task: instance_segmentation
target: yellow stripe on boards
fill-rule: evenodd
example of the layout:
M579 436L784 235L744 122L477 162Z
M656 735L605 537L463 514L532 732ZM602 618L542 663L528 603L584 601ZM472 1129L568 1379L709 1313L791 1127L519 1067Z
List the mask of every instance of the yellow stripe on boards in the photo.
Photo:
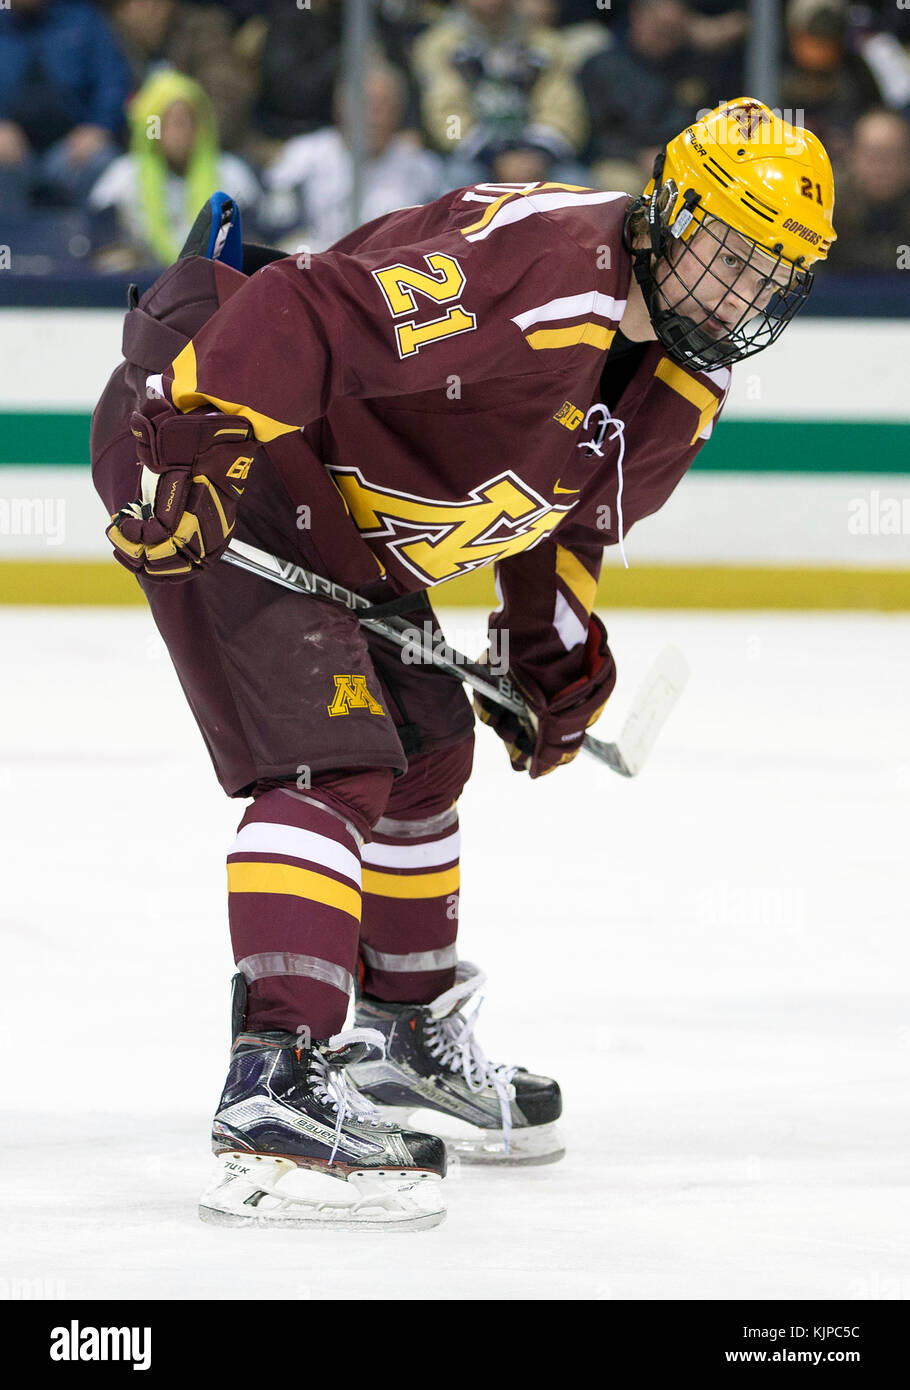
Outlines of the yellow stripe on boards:
M556 573L588 614L593 610L597 588L597 580L589 573L578 559L567 549L557 544L556 553Z
M661 357L654 374L656 378L662 381L696 407L700 411L699 422L689 444L694 444L719 407L720 399L704 385L694 379L688 372L665 357Z
M557 329L541 329L525 335L527 343L535 350L563 348L583 344L604 351L609 348L614 338L616 329L608 329L590 321L581 324Z
M210 403L226 414L241 415L251 423L256 439L266 443L282 435L297 430L298 426L281 423L245 405L229 402L197 389L197 367L193 343L189 342L171 364L174 376L171 392L171 398L175 407L185 413L205 404Z
M363 892L383 897L417 899L442 896L459 890L460 872L457 866L448 870L426 874L396 875L363 868Z
M253 861L228 862L228 890L232 893L275 893L295 896L336 908L359 920L361 915L361 898L357 890L319 873L288 864Z
M598 590L598 602L613 608L740 609L910 611L910 568L897 569L823 566L807 567L763 565L677 565L641 564L626 572L614 564L604 568ZM134 576L112 559L100 562L0 561L0 605L145 606L145 597ZM492 564L447 581L436 590L438 604L444 593L446 606L474 606L491 609L496 605Z

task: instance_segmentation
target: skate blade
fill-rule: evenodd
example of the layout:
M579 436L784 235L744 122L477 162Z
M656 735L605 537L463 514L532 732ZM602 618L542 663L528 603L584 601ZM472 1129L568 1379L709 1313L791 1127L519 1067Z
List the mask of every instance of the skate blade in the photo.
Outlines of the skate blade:
M443 1222L446 1211L440 1188L441 1181L437 1174L363 1171L336 1177L317 1170L301 1168L288 1160L267 1155L232 1153L220 1155L215 1175L199 1200L198 1217L208 1224L232 1227L333 1228L350 1230L397 1231L429 1229Z
M519 1166L540 1166L557 1162L565 1156L565 1148L555 1122L541 1125L516 1128L511 1131L507 1152L503 1130L483 1129L470 1123L427 1108L400 1106L379 1106L383 1119L390 1120L407 1128L434 1135L445 1140L448 1160L457 1160L464 1165Z

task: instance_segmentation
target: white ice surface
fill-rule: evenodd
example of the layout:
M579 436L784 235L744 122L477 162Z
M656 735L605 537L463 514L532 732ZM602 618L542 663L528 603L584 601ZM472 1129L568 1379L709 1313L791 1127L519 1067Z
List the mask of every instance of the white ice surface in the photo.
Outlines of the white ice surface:
M490 1055L557 1075L564 1089L567 1159L551 1168L453 1173L446 1224L430 1232L396 1235L214 1230L196 1219L195 1201L209 1171L208 1125L226 1071L230 958L222 861L242 807L223 798L150 618L142 611L0 609L3 680L0 773L3 958L3 1158L1 1295L79 1298L907 1298L910 1294L910 1033L908 903L910 619L900 616L618 613L608 622L621 680L597 733L614 735L639 677L663 642L677 641L691 661L692 680L641 777L628 783L586 758L536 784L512 773L494 735L480 729L475 775L463 798L462 952L490 974L479 1036ZM449 614L451 640L477 649L478 613Z

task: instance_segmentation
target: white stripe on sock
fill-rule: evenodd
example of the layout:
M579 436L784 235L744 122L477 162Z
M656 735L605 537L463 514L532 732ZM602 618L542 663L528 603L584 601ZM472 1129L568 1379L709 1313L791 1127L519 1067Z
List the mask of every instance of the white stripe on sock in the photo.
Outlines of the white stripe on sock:
M405 843L392 845L371 842L363 847L363 863L369 867L406 868L418 868L448 864L458 860L460 852L460 830L430 843L414 845Z
M361 866L359 857L331 838L296 826L266 822L254 822L242 827L229 853L267 853L309 861L331 869L345 876L359 887L361 886Z

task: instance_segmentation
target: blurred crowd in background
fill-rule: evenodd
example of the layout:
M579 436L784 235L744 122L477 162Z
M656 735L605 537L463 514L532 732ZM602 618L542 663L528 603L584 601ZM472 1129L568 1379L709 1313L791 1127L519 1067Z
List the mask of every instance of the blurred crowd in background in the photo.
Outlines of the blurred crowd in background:
M176 257L198 209L216 187L235 197L243 213L245 237L291 250L323 250L351 229L352 164L346 96L341 80L345 0L225 0L219 4L169 0L11 0L0 8L0 240L12 248L13 270L42 274L76 265L114 272L167 265ZM744 0L373 0L373 48L364 85L368 157L363 192L362 221L471 183L552 180L639 193L649 178L656 149L718 101L747 94L744 66L749 21ZM900 246L910 241L910 9L892 0L784 0L780 111L820 135L834 161L838 182L832 272L895 271Z

